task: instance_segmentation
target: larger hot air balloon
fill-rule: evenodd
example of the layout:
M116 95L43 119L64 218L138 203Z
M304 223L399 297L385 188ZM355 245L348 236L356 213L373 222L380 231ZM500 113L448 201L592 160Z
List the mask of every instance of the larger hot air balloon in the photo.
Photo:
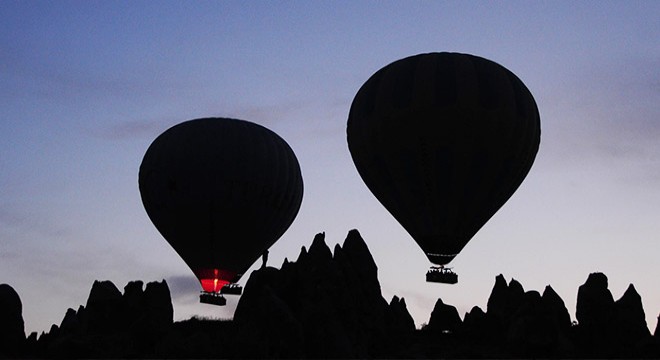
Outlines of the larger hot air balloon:
M497 63L473 55L454 53L429 53L409 57L393 62L378 71L360 88L353 101L348 118L347 133L348 146L358 172L372 193L412 236L432 263L444 267L455 257L478 231L514 193L530 170L540 144L540 121L537 106L531 93L517 76ZM439 276L440 281L455 283L458 278L449 271L449 277ZM448 270L442 269L439 275L446 275Z
M146 212L158 230L196 275L205 293L201 298L210 302L225 302L212 296L235 288L230 285L236 283L250 266L286 231L298 213L303 195L303 184L300 167L294 152L280 136L262 126L242 120L221 118L203 118L184 122L170 128L156 138L145 153L139 172L139 188Z

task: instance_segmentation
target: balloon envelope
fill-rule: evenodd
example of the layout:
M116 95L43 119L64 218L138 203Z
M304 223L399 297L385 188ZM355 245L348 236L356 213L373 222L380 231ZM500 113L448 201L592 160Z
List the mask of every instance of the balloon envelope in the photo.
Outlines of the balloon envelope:
M537 106L529 90L512 72L492 61L472 55L453 53L430 53L413 56L396 61L377 71L358 91L351 106L347 127L348 146L358 172L372 193L412 236L433 263L443 266L452 260L475 234L514 193L530 170L540 144L540 121Z
M174 126L157 137L147 150L139 170L139 188L146 212L158 230L198 277L204 290L217 293L225 284L238 281L243 273L286 231L298 213L303 195L303 183L298 160L289 145L278 135L262 126L242 120L219 118L207 118L187 121Z

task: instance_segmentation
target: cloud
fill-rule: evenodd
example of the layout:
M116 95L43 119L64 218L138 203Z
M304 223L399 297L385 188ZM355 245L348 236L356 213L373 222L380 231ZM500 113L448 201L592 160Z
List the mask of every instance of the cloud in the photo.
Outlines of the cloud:
M181 119L178 121L170 117L159 120L133 120L87 130L86 132L93 137L114 141L119 140L145 139L152 139L170 127L177 123L188 119Z
M64 56L42 56L32 48L28 51L22 47L12 46L16 51L4 52L0 59L0 75L5 78L0 89L0 99L44 99L67 103L77 107L83 107L97 104L110 99L113 103L130 101L143 107L145 98L157 98L171 101L172 94L195 93L206 87L206 79L181 76L178 72L173 71L163 64L152 64L136 61L128 63L96 61L83 64Z
M91 136L107 140L153 139L162 132L178 123L196 118L211 117L221 117L241 119L251 121L269 127L281 120L290 120L291 114L298 111L305 106L303 104L281 104L269 106L237 106L223 113L211 112L205 115L184 117L167 116L157 120L151 119L139 119L121 122L85 131Z
M225 106L228 110L221 112L214 110L195 116L180 117L174 116L165 116L159 119L136 119L88 129L84 132L93 137L113 141L118 141L138 139L152 139L162 132L178 123L196 118L209 117L221 117L241 119L253 122L269 128L282 136L281 130L286 130L291 135L307 138L311 137L322 138L344 136L348 101L336 101L319 104L313 101L300 100L268 105L235 105ZM338 121L328 121L330 119Z
M69 229L52 222L49 217L38 213L27 214L16 209L9 209L6 205L4 206L0 205L0 226L5 230L14 230L18 233L35 233L42 237L48 238L61 237L70 233Z
M271 127L281 123L291 122L292 119L299 120L308 118L308 113L313 111L315 105L312 101L298 100L296 101L289 101L272 104L266 104L260 105L256 104L244 105L230 105L224 115L220 114L216 116L223 116L245 120L257 123L267 127Z
M191 297L193 299L195 304L197 300L197 295L200 291L200 285L198 280L193 276L176 275L166 278L170 291L172 298L177 301L186 303L190 302ZM195 296L191 296L192 293Z

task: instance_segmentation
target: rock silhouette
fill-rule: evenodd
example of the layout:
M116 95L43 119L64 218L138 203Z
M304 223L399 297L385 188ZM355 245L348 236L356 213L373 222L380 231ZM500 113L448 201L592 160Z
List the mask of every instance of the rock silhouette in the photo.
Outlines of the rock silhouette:
M171 329L173 321L173 311L169 289L165 281L148 283L146 289L142 290L142 281L128 283L123 295L111 281L94 281L86 306L80 306L78 310L68 309L60 325L53 325L48 333L41 335L31 349L27 352L28 356L69 358L88 357L98 358L121 357L140 357L154 355L155 344L160 341L160 336Z
M426 328L427 331L453 333L460 330L462 322L457 310L454 306L444 304L442 300L438 299L431 314L429 322Z
M0 284L0 357L14 357L22 353L25 340L24 323L22 315L22 304L18 294L10 285L4 284Z
M620 339L621 344L625 347L635 346L640 341L646 341L651 336L645 318L645 313L643 309L641 297L637 292L634 286L631 283L621 298L615 302L613 321L612 326L616 337Z
M614 310L614 300L612 295L608 288L608 279L603 273L591 273L584 284L579 287L576 308L576 316L579 323L584 329L588 329L592 332L597 331L600 329L605 329L611 320Z
M408 311L404 298L400 298L394 295L389 305L389 321L392 323L390 327L392 329L398 330L402 333L399 335L409 334L415 331L415 325L414 320Z
M507 283L503 275L497 275L485 311L475 306L461 319L455 307L438 299L426 325L416 330L404 299L394 296L389 303L383 298L377 276L378 268L358 231L352 229L342 245L329 250L323 233L316 235L309 249L303 247L295 263L285 259L280 269L263 267L251 274L240 299L233 320L207 320L194 318L174 323L170 292L166 282L129 282L121 293L111 281L95 281L85 306L67 310L61 323L39 336L34 332L25 339L20 298L9 285L0 285L0 357L17 358L354 358L660 358L660 323L652 336L649 332L640 296L632 284L616 302L608 288L607 276L593 272L578 289L576 313L577 322L573 323L563 300L548 284L542 292L524 289L514 278Z
M389 305L382 296L377 276L377 267L365 243L357 231L353 230L348 235L343 245L334 247L334 255L325 242L323 233L316 235L308 251L303 248L296 262L285 261L281 269L267 268L255 271L247 282L243 296L237 307L234 319L239 334L259 334L251 338L238 336L244 348L249 349L248 357L276 357L349 358L382 357L402 350L401 337L411 336L415 329L403 299L394 298ZM297 349L282 344L298 344ZM283 341L282 336L288 337L290 341Z
M615 302L608 288L607 277L601 273L591 273L584 285L580 286L578 293L577 311L576 315L579 323L576 328L577 336L576 342L581 354L592 354L606 357L643 356L652 341L645 319L645 315L642 305L641 298L632 284L628 288L621 298Z
M495 319L504 325L509 322L510 319L516 310L519 309L524 300L524 290L521 284L514 279L507 285L503 275L499 274L496 278L495 284L487 303L487 312Z

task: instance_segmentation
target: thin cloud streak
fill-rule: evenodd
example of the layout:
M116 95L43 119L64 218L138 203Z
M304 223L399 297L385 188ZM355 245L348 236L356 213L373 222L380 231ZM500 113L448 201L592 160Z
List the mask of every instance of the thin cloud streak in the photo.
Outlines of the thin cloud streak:
M26 234L33 233L45 238L60 238L70 234L70 230L64 227L55 224L44 215L35 213L29 214L18 211L14 209L10 210L4 206L0 206L0 225L5 231L9 229L18 232L16 233Z
M168 117L161 120L137 120L122 122L101 128L97 128L85 131L90 135L101 139L115 141L119 140L148 139L152 139L166 129L183 120L177 120Z

